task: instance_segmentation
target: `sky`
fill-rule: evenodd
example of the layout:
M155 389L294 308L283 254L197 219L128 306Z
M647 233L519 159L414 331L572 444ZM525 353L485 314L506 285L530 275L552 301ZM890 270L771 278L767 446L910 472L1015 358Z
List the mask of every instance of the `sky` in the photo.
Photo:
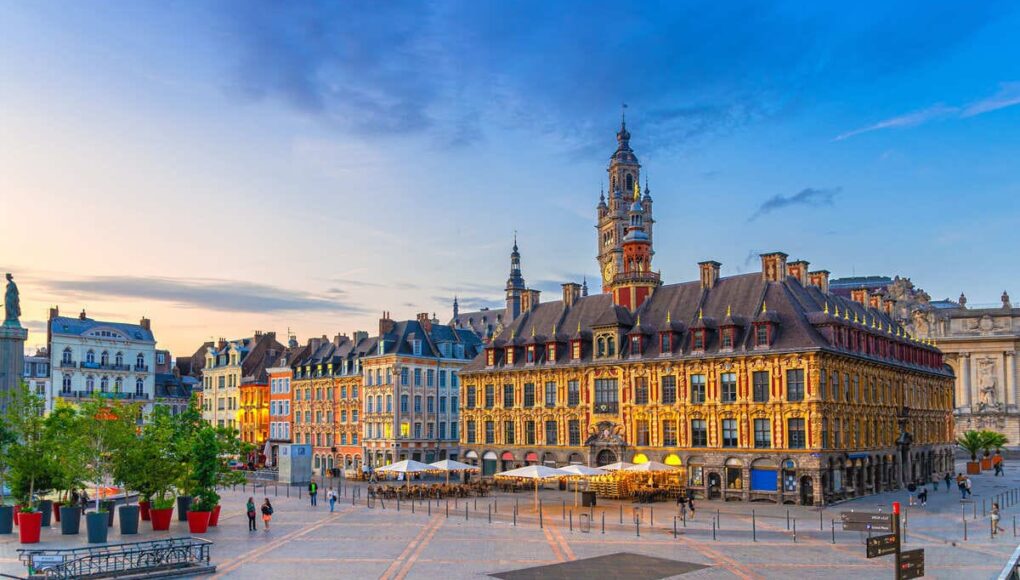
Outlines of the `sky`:
M500 305L516 230L527 284L558 300L561 283L586 278L597 289L595 210L623 109L656 206L655 263L667 283L697 279L697 261L717 259L726 275L758 270L758 253L779 250L841 275L906 275L935 298L968 296L969 304L997 303L1003 289L1019 300L1020 146L1020 5L1012 2L494 2L68 2L0 0L0 269L16 275L31 347L44 344L48 307L113 321L150 317L160 347L188 355L207 339L248 337L257 328L308 337L374 329L383 310L401 320L426 311L448 321L455 294L464 310Z

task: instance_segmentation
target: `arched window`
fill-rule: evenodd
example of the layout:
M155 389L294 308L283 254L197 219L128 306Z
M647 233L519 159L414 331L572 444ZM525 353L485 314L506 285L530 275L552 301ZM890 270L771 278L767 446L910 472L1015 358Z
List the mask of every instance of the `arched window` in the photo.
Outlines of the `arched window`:
M70 375L65 374L62 379L62 387L63 392L68 393L71 391L72 380Z
M86 377L86 392L88 393L92 393L94 389L94 376L90 375Z
M107 391L109 387L109 381L108 377L105 377L105 376L101 378L100 383L100 388L101 392L107 392Z
M373 411L373 398L369 397L367 400L367 407L366 412L368 413L372 413Z
M602 336L597 339L597 356L605 356L606 351L605 346L605 340Z
M628 193L632 191L634 188L633 175L629 174L627 174L626 179L626 189Z
M408 395L404 394L405 395L401 395L400 402L400 409L401 413L408 413L408 404L409 400Z
M392 395L387 395L386 398L386 412L388 413L392 413Z
M105 366L109 364L109 355L108 351L103 351L101 355L100 364Z
M123 383L123 378L121 377L117 377L114 382L114 392L120 393L122 391Z
M62 353L62 363L72 363L72 352L70 348L66 347Z
M123 353L121 352L117 352L115 356L115 363L118 367L123 365Z
M607 356L615 356L615 351L616 350L615 343L615 339L612 337L607 337Z
M94 351L90 349L91 350L87 351L86 358L86 362L90 364L94 364L95 362L95 356Z
M136 358L136 367L140 369L144 369L145 365L145 359L142 353L139 353Z

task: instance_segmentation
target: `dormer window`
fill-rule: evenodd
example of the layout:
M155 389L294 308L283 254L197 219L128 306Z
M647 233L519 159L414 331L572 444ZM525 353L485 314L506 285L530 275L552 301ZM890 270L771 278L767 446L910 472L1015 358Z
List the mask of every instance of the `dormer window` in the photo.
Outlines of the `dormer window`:
M547 362L555 362L557 354L556 349L556 343L552 343L547 346Z
M672 333L668 332L660 333L660 354L668 354L672 352Z
M535 361L535 345L528 345L526 351L526 364L533 364Z
M692 332L692 350L698 351L702 351L705 349L706 335L706 331L703 329L697 329Z
M631 337L631 355L640 355L642 352L642 339L640 335L636 335Z
M417 339L412 341L412 348L414 356L420 356L422 351L421 341Z
M514 349L513 345L506 348L506 365L514 365Z
M725 350L732 350L734 345L734 328L727 328L722 331L721 336L721 348Z
M574 360L578 360L581 358L581 354L582 348L581 349L582 341L579 339L573 341L572 346L571 358Z
M614 337L611 336L607 338L607 356L616 356L616 345Z
M486 349L486 362L487 366L494 366L495 353L494 349Z
M759 348L769 347L771 334L771 325L766 323L756 325L755 330L755 346Z
M606 352L606 346L604 337L599 337L596 342L597 345L596 350L596 357L604 357Z

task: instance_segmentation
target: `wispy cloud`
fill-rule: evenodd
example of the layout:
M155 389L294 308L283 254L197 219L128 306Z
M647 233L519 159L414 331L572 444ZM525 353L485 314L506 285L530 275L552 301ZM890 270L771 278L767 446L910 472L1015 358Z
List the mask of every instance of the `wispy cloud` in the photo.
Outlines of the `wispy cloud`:
M833 141L841 141L862 134L887 129L911 127L918 126L936 120L950 118L960 119L973 117L1013 106L1020 105L1020 82L1008 82L1000 84L999 90L992 95L961 106L951 106L940 103L921 110L888 119L838 135Z
M170 278L119 276L97 276L73 280L49 280L41 282L48 290L74 297L88 298L97 296L131 298L166 302L185 307L205 308L231 312L340 312L353 314L365 312L361 307L321 295L250 282L214 279Z
M959 112L958 107L951 107L942 104L938 104L928 108L888 119L838 135L834 140L841 141L862 134L887 129L917 126L936 119L945 118Z
M832 205L835 197L842 191L841 187L824 189L818 188L806 188L795 194L787 196L778 194L764 201L748 219L749 222L774 211L793 206L799 206L819 207Z
M1020 104L1020 82L1009 82L1000 84L1000 90L995 94L967 105L963 110L961 114L963 118L971 117L998 110Z

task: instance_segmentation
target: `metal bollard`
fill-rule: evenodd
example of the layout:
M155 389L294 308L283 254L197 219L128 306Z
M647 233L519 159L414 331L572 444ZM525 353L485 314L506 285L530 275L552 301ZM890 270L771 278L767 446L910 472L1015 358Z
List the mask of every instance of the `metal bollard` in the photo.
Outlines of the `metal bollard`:
M984 498L982 501L982 517L985 517L986 515L986 501Z
M517 523L517 511L516 506L515 509L513 511L513 526L516 527Z
M565 521L566 519L566 515L565 500L561 499L561 519Z
M788 508L786 511L786 526L787 530L790 530L790 511Z
M720 529L721 529L721 522L720 511L717 507L716 520L717 524Z
M653 526L654 526L654 508L652 507L650 507L650 525Z
M836 543L835 528L835 520L831 520L832 541L832 545Z
M819 512L819 531L824 531L823 522L823 512L821 509Z
M571 509L569 516L569 531L573 533L573 514Z
M602 512L601 521L601 533L605 535L605 511Z
M488 510L488 523L491 524L492 522L492 516L491 505L490 505Z
M713 520L712 525L712 530L713 540L717 539L716 533L716 529L717 525L716 520Z
M411 506L412 510L412 514L416 513L415 512L415 503L412 499Z
M755 511L756 510L752 509L752 541L756 543L756 516Z
M464 513L465 517L465 521L467 521L469 519L469 515L468 507L469 507L466 503L465 505Z
M637 520L636 518L635 522L636 532L636 536L639 537L640 537L640 520Z
M543 515L543 511L541 508L541 499L540 501L539 517L540 529L545 527L544 526Z
M428 516L431 517L431 501L429 501L427 502L428 510Z
M968 538L968 529L967 522L965 519L963 523L964 525L964 534L963 538L966 542Z
M446 515L447 519L449 516L449 504L448 499L445 503L445 507Z
M676 539L678 535L677 524L677 516L673 516L673 535L674 539Z
M623 522L623 507L622 503L619 507L619 522L622 526Z
M397 512L400 512L400 509L401 503L399 495L398 494L396 504Z
M793 521L793 529L792 527L793 535L793 540L795 544L797 541L796 519L797 518L794 518Z

